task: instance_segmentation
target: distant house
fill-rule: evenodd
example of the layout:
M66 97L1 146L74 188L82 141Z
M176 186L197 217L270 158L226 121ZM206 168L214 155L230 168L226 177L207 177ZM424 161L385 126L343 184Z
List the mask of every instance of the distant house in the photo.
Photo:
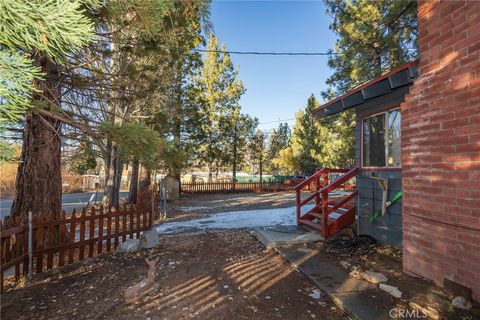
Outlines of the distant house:
M419 61L409 63L373 80L318 108L314 113L314 117L325 117L354 107L357 116L356 163L358 167L348 172L357 175L358 196L356 202L356 212L360 232L372 235L380 241L403 248L403 271L430 279L440 286L460 289L463 293L471 291L475 300L480 300L480 1L442 1L418 1ZM384 214L368 221L374 210L381 209L386 200L391 199L402 190L402 197L385 210ZM382 178L388 178L386 199L379 184Z

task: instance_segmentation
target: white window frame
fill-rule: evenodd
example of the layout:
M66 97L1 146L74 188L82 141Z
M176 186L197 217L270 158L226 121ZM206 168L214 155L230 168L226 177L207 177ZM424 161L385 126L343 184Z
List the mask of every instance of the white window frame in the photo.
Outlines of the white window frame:
M361 154L360 156L361 168L370 169L379 169L383 170L396 169L401 169L401 164L400 162L400 166L388 166L388 158L389 154L388 149L388 117L389 113L395 111L399 111L401 115L401 111L399 107L395 107L390 109L372 114L366 116L361 119L361 131L360 142ZM364 146L364 120L375 117L385 113L385 135L384 139L385 143L384 145L385 149L385 160L386 166L364 166L364 157L365 153ZM401 118L400 116L400 122ZM401 137L401 131L400 134ZM401 158L400 161L401 162Z

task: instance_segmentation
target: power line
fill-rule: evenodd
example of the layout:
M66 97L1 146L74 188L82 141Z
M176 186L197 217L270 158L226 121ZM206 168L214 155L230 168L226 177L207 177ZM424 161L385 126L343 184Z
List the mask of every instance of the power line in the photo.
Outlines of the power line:
M335 55L339 53L331 52L277 52L268 52L246 51L232 51L216 50L198 49L194 49L194 51L199 52L206 52L206 53L210 52L223 53L243 55L262 55L285 56L324 56Z
M265 124L274 123L285 122L293 120L295 120L295 118L291 118L289 119L277 120L273 121L261 122L257 124Z

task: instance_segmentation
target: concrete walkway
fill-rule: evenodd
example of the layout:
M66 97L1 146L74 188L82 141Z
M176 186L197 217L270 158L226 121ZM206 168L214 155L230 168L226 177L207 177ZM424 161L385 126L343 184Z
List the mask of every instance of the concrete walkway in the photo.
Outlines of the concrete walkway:
M328 294L335 304L354 318L360 320L381 320L390 319L389 310L395 307L390 295L371 284L363 280L358 280L350 277L345 270L320 255L317 250L305 248L279 247L276 249L284 258L292 263L299 271L303 273L314 283L321 289Z
M323 237L317 232L312 232L300 227L293 225L289 225L289 226L259 227L252 229L255 236L266 248L270 248L289 245L309 243L310 242L315 242L323 240Z

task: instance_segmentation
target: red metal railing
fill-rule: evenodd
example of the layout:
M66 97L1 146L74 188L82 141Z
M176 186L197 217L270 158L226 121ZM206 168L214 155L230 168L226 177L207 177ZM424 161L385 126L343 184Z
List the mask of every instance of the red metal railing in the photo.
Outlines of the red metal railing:
M340 189L346 190L345 185L358 174L359 168L347 169L340 169L324 168L319 170L306 180L295 187L296 195L296 206L297 224L303 223L321 231L325 240L328 236L333 235L346 225L354 222L356 209L355 205L345 208L346 204L351 204L358 194L356 188L348 188L352 192L345 196L338 201L329 199L329 194L334 191ZM303 200L301 200L301 192L304 188L313 183L315 184L315 189L313 193ZM306 213L303 216L300 209L315 199L315 206ZM342 214L333 222L329 224L329 215L334 212L338 212L341 208ZM329 180L329 173L342 173L343 175L331 182ZM321 218L321 223L314 222Z

